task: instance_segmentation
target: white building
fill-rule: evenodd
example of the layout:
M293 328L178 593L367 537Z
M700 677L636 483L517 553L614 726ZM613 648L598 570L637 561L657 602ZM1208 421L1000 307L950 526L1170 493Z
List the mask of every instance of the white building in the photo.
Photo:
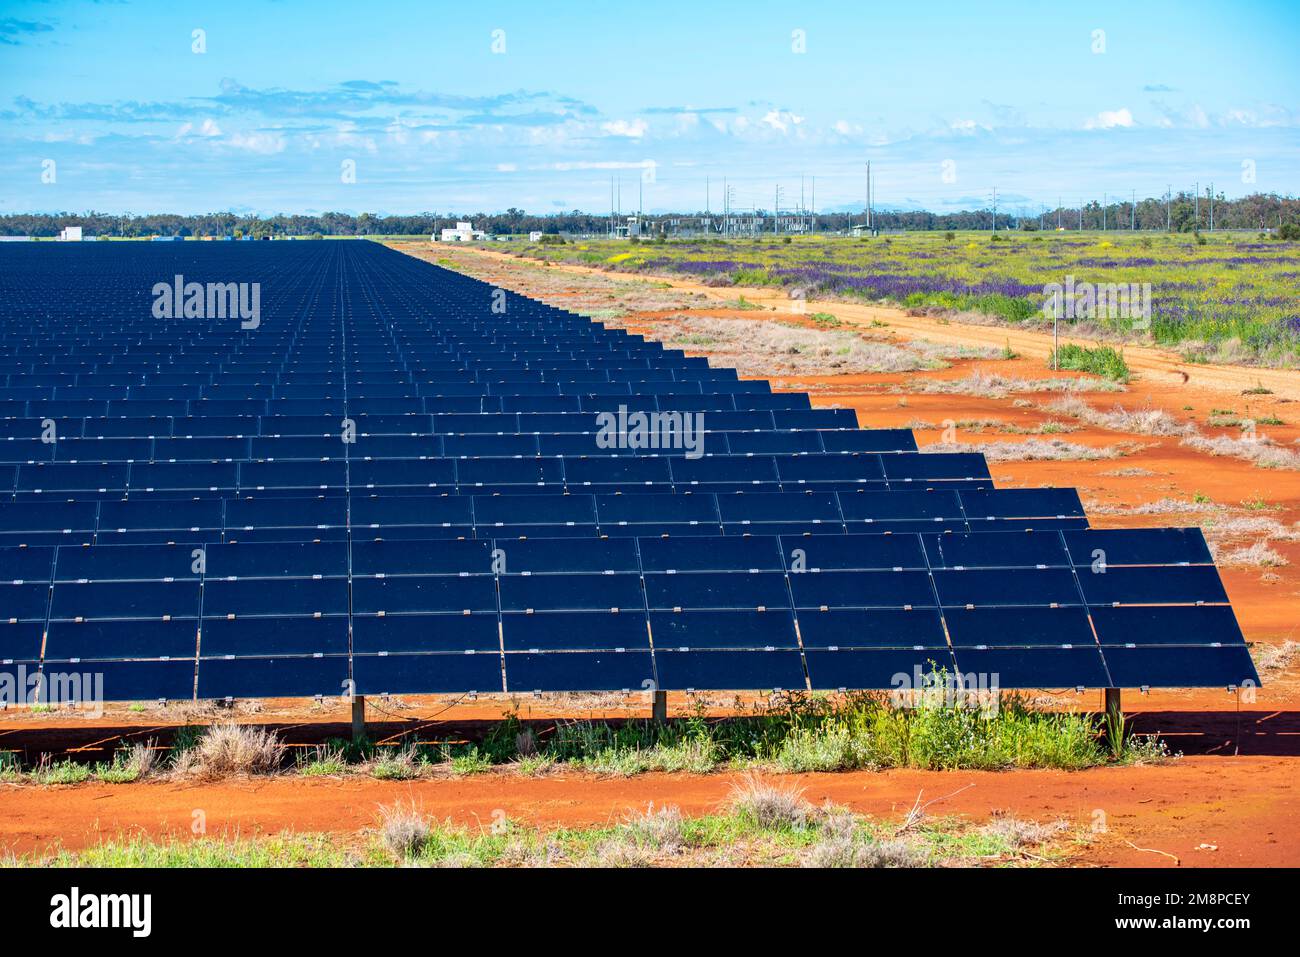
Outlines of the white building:
M441 242L470 242L483 236L482 231L475 231L470 222L458 222L454 228L444 228L441 232Z
M82 233L84 229L80 226L67 226L60 232L59 241L73 241L80 242L83 238Z
M530 231L529 236L529 242L534 243L540 242L541 238L543 234L542 231Z

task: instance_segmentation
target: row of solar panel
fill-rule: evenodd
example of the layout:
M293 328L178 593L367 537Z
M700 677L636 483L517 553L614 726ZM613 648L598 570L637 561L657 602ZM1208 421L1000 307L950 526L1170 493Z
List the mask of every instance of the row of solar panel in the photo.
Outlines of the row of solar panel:
M745 431L696 432L693 426L688 430L677 427L666 433L599 433L592 430L535 434L374 435L340 431L332 435L225 438L64 438L52 443L26 438L0 442L0 464L148 462L203 462L260 460L389 459L457 458L491 456L649 456L797 454L916 451L911 433L903 430L850 431L837 430Z
M1245 645L1188 647L1150 646L1095 647L908 649L639 650L579 652L498 651L452 654L374 654L262 657L214 657L143 661L46 663L41 669L44 700L130 700L333 696L345 691L359 694L584 691L779 689L893 689L918 687L928 674L941 670L979 688L1203 686L1252 686L1259 682ZM17 665L0 665L0 676L26 677Z
M1196 528L1050 531L824 536L814 538L761 535L680 540L659 538L388 541L208 544L199 563L193 549L176 545L124 545L0 548L0 582L29 583L205 579L419 576L539 576L544 588L546 576L709 572L817 574L834 571L867 571L1014 569L1083 569L1098 576L1129 566L1213 564L1203 534ZM582 607L612 607L626 602L608 602L595 580L581 579L595 589ZM572 599L564 590L577 586L556 582L557 594L542 598L543 604Z
M261 657L285 655L357 654L464 653L504 650L533 652L651 650L740 650L836 648L939 650L951 648L1216 647L1245 643L1231 608L1223 605L1182 606L1048 607L949 609L833 609L823 612L770 610L594 611L505 612L501 615L362 614L315 617L174 619L141 621L52 621L44 631L38 623L0 625L0 660L29 662L141 660L194 657Z
M969 480L989 482L984 456L967 453L901 453L704 455L697 458L665 455L506 457L483 454L475 458L323 460L185 463L41 463L0 467L0 493L153 490L225 491L271 489L341 489L345 487L470 485L489 482L494 485L627 486L701 487L701 491L777 491L757 486L821 486L826 490L887 485L893 483ZM505 445L507 437L461 437L465 444L490 454L497 438ZM574 444L573 437L556 439L556 444Z
M1228 597L1213 566L1113 566L1104 573L1079 573L1064 569L1002 569L782 572L710 572L519 575L384 575L325 578L277 578L271 588L265 578L197 578L163 581L65 581L46 583L0 584L0 606L10 622L306 615L439 613L452 614L586 610L781 609L818 610L864 608L983 607L1225 603Z
M712 411L716 414L774 411L775 417L757 419L754 428L857 428L856 414L850 409L819 409L810 411L805 393L664 393L653 391L613 396L584 393L561 395L514 395L450 394L407 400L351 398L345 403L340 399L215 400L0 401L0 422L16 421L17 437L30 437L22 421L49 417L58 421L83 418L186 419L195 423L195 429L175 428L174 435L252 434L252 430L211 432L204 422L269 417L329 418L334 423L346 411L348 416L472 414L574 412L618 412L620 405L629 411ZM478 426L470 421L466 427L450 431L471 431ZM726 428L751 428L747 424ZM796 416L791 419L781 419L783 414Z
M339 438L345 429L360 436L411 437L462 435L498 435L589 434L605 432L684 431L711 433L823 431L865 433L864 437L839 436L841 446L830 450L859 450L861 442L876 449L897 449L896 440L914 449L914 436L906 429L858 429L853 410L811 409L735 410L600 408L591 410L548 413L462 413L335 416L77 417L66 419L4 419L1 448L32 448L35 442L48 446L66 442L94 451L96 442L156 440L163 443L204 438ZM50 455L48 448L36 456Z
M68 502L0 502L0 532L242 529L293 527L309 529L374 528L489 525L498 523L553 524L578 522L617 526L654 523L701 524L722 523L724 512L732 522L805 520L811 522L835 516L852 523L922 522L921 531L938 531L931 524L947 520L1065 518L1085 517L1075 489L1011 489L818 493L799 492L716 495L709 493L601 495L366 495L355 492L346 496Z
M570 373L550 380L543 376L459 377L407 386L395 385L354 386L347 384L280 385L140 386L48 387L23 386L0 389L0 401L18 402L97 401L143 402L166 401L261 402L307 399L317 401L340 399L346 395L350 401L401 400L418 406L420 398L454 395L626 396L644 394L681 395L721 394L770 395L770 388L765 380L728 381L720 376L703 375L683 380L648 372L617 379L595 373L585 377Z

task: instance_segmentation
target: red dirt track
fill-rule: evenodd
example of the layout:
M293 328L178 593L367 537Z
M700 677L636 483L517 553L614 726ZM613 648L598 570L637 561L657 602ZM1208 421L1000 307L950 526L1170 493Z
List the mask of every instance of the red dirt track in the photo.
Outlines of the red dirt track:
M615 779L568 772L540 778L493 774L447 780L384 782L362 777L315 780L287 777L207 784L84 785L62 788L1 786L0 848L16 853L44 852L59 846L74 849L129 835L188 837L195 809L205 812L208 834L252 836L287 831L350 834L375 823L377 806L408 798L433 817L467 825L490 825L497 810L521 824L544 827L605 825L620 820L627 811L675 804L691 816L717 810L725 801L735 775L648 775ZM1158 767L1097 769L1086 771L951 772L895 771L800 775L794 778L815 804L827 800L888 820L899 820L921 794L923 802L938 798L929 814L983 821L997 811L1039 821L1067 819L1092 837L1070 852L1070 863L1103 866L1175 866L1175 856L1182 866L1300 866L1300 848L1291 837L1300 802L1294 786L1294 758L1204 756ZM1105 832L1093 833L1094 822L1105 824Z

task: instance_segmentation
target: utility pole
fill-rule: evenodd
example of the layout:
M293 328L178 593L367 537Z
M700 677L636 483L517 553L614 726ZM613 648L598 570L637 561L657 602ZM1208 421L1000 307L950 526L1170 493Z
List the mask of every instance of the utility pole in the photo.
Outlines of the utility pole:
M1166 232L1172 232L1171 207L1171 199L1172 195L1171 190L1171 184L1167 184L1166 200L1167 212L1167 223Z
M1135 190L1131 190L1131 197L1130 209L1131 217L1131 232L1135 232L1136 212L1136 207Z
M1212 181L1208 188L1209 200L1209 229L1212 233L1214 229L1214 204L1213 185Z
M869 235L872 231L872 185L871 162L867 161L866 165L867 169L867 184L866 205L867 231Z
M1102 221L1102 231L1105 232L1107 227L1107 212L1108 196L1104 191L1103 195L1102 214L1103 212Z
M1199 231L1199 182L1197 181L1194 185L1194 228Z
M816 214L815 191L815 174L811 179L811 205L810 228L810 232L816 232Z
M1058 223L1057 228L1061 231L1062 225L1062 198L1058 195L1057 215Z
M992 233L996 234L997 199L997 188L993 187L992 210L993 216L992 221Z

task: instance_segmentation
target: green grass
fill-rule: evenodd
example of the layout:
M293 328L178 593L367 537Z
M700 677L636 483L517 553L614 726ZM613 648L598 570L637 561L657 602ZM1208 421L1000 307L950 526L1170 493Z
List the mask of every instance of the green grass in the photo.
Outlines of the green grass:
M1048 357L1048 367L1061 369L1085 372L1097 375L1115 382L1126 383L1130 380L1130 371L1123 357L1122 353L1109 346L1101 346L1090 348L1067 343Z
M525 726L513 711L497 722L483 739L470 744L408 741L399 747L337 741L298 755L291 770L306 777L364 773L379 779L398 781L438 775L465 776L500 770L530 776L570 770L625 777L652 772L704 774L729 769L763 769L787 773L898 768L942 770L1038 768L1081 769L1135 756L1142 761L1161 760L1158 744L1124 737L1117 751L1098 715L1039 710L1014 693L978 700L946 691L940 674L931 676L937 687L915 694L906 707L883 694L858 692L840 696L793 694L777 705L756 706L732 716L712 718L702 712L661 722L631 720L620 723L565 719L545 727ZM24 775L13 757L0 758L0 779L22 779L38 784L68 784L88 780L93 769L73 762L42 762ZM122 755L93 771L100 780L124 783L133 779L130 760ZM195 738L189 729L181 729L181 751Z

